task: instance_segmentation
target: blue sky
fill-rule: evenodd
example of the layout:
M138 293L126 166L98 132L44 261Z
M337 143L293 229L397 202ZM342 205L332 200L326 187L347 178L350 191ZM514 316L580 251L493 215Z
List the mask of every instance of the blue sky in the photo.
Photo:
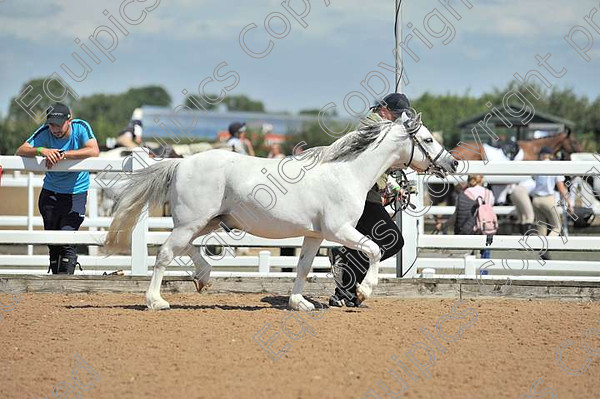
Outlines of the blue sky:
M112 63L102 56L83 83L66 79L81 96L101 92L118 93L134 86L157 84L164 86L172 96L175 106L183 100L182 90L195 91L202 80L212 75L214 68L224 60L239 76L239 84L230 93L247 95L263 101L269 111L296 111L307 108L320 108L330 102L342 104L345 94L355 90L363 90L360 83L369 71L380 70L393 83L393 75L377 67L380 62L393 63L394 0L331 0L327 8L324 0L311 0L311 9L305 20L308 26L304 29L281 6L281 0L221 1L187 0L147 0L129 5L128 12L132 19L144 7L160 2L139 25L124 25L130 35L118 34L119 44L112 54L117 59ZM421 59L417 64L405 55L406 68L411 83L404 89L412 98L426 91L434 93L471 93L476 95L495 87L504 87L516 71L522 74L537 66L534 55L552 53L550 61L556 69L567 68L567 74L560 79L548 77L553 85L571 88L594 99L600 94L598 75L600 68L600 34L592 31L595 45L588 53L592 61L586 62L562 39L573 25L585 25L583 18L593 7L600 8L598 1L537 0L471 1L473 6L469 11L460 0L450 2L462 18L458 22L438 1L404 0L404 27L410 22L431 41L433 48L429 49L414 38L410 46ZM10 98L16 95L24 81L59 71L63 62L77 70L70 53L76 51L85 57L73 39L80 38L91 46L87 38L98 26L109 23L102 10L107 10L119 20L119 7L123 0L88 1L0 0L0 40L2 52L0 67L0 113L6 114ZM264 47L269 39L263 25L266 16L280 11L288 17L291 30L286 37L274 40L273 51L263 59L250 58L239 45L240 30L252 22L259 26L247 34L250 48ZM436 9L451 22L457 35L446 45L428 34L423 26L423 17ZM292 0L292 7L302 10L302 0ZM273 19L273 29L280 30L284 26ZM600 13L595 17L600 26Z

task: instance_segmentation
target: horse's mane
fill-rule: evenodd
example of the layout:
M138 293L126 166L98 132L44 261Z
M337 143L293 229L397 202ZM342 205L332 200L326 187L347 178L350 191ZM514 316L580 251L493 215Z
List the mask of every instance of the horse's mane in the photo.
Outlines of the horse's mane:
M354 131L349 132L328 146L320 146L311 148L306 150L319 159L319 163L336 162L342 162L355 159L371 147L377 147L385 138L393 126L395 122L385 120L364 126ZM398 125L408 131L417 130L422 126L420 115L404 123Z
M361 154L372 147L376 148L387 135L393 126L393 122L386 120L364 126L355 131L349 132L328 146L316 147L308 150L318 153L321 163L332 162L342 162L355 159ZM420 121L412 121L416 128L420 127Z
M387 121L363 127L355 131L348 133L327 147L324 147L322 162L341 162L354 159L364 152L373 145L377 146L381 140L385 138L390 129L384 129L383 126L388 126L392 123L388 121Z

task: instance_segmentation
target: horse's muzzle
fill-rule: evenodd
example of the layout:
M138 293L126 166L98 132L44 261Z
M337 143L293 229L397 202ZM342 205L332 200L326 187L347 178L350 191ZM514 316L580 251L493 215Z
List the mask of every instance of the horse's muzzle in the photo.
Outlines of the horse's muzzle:
M438 165L435 165L433 173L437 176L441 178L445 178L448 174L452 174L457 171L458 161L449 154L447 156L442 158Z

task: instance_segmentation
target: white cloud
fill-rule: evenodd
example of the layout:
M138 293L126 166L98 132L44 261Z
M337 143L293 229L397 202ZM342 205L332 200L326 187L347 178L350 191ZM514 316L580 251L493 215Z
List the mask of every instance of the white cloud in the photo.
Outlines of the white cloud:
M263 20L270 12L281 12L289 17L293 31L302 31L304 39L311 38L317 40L327 38L341 43L354 38L337 36L340 30L351 25L356 26L352 36L367 35L381 24L390 24L390 35L393 35L394 2L387 0L371 0L367 3L363 0L331 0L329 7L325 7L324 0L310 0L311 11L306 20L309 24L308 29L302 29L297 22L284 11L280 0L267 0L247 2L228 0L217 2L206 0L162 0L157 9L150 13L144 22L136 26L125 25L132 33L165 36L174 39L208 39L237 37L241 29L248 24L254 22L262 29ZM452 6L464 17L460 22L453 19L440 3L434 0L422 0L417 3L404 0L404 22L412 21L420 27L423 16L435 8L445 13L456 27L472 34L516 38L531 38L563 35L572 25L583 22L582 18L593 7L599 4L594 0L582 0L576 3L565 0L479 0L470 0L474 6L469 11L460 0L451 1ZM86 0L75 1L63 0L20 0L3 3L0 18L0 35L6 35L35 42L42 42L52 36L65 38L86 37L99 25L109 23L102 12L105 8L119 19L119 6L122 0L112 0L101 2ZM129 6L132 14L158 0L148 0L143 3L135 3ZM293 0L292 6L302 10L303 6L302 0Z
M562 0L532 0L526 1L509 0L511 1L473 2L473 8L465 13L468 22L463 24L466 31L494 36L513 38L531 39L556 37L564 35L572 25L583 23L583 16L593 7L598 5L597 1L585 0L575 3Z

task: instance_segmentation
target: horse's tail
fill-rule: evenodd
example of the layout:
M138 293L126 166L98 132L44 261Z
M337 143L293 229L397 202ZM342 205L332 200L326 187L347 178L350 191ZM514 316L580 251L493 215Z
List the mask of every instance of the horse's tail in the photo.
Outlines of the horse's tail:
M163 161L130 175L128 182L123 186L119 188L120 193L113 208L113 219L110 225L104 244L106 250L108 254L125 251L130 248L131 234L133 227L136 223L145 205L149 202L149 209L156 206L162 206L167 200L171 181L181 160L173 160Z

